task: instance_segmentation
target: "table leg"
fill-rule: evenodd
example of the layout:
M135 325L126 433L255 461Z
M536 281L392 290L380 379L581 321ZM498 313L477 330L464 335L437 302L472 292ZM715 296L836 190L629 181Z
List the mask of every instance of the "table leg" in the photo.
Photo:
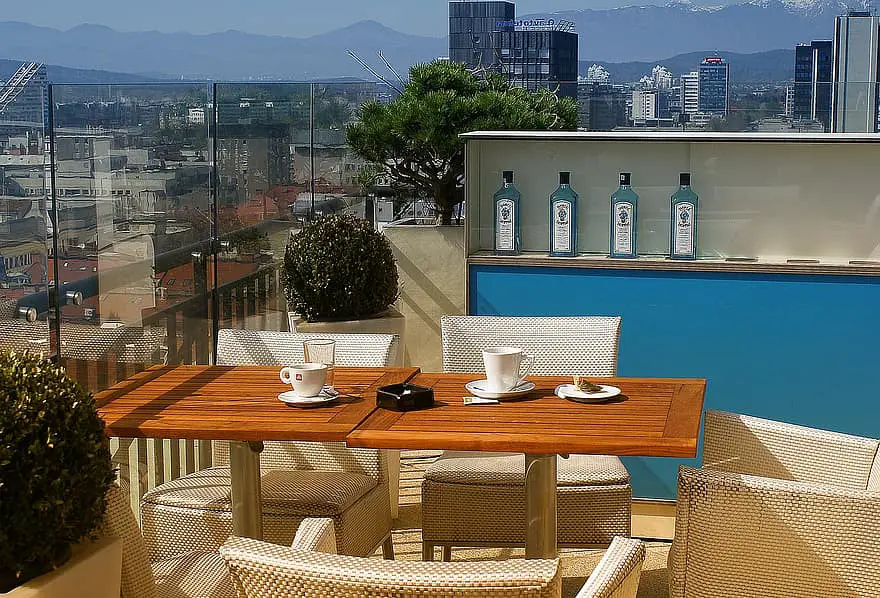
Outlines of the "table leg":
M557 498L556 483L557 461L556 455L547 455L525 454L526 537L526 558L555 558L557 554Z
M261 510L261 487L259 453L263 450L262 442L251 442L229 441L230 457L231 491L233 535L261 540L263 536Z

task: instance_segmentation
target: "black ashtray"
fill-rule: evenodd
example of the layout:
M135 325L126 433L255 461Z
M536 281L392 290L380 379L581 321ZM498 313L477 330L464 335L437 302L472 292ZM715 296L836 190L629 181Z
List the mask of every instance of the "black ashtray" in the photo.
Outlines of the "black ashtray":
M396 384L380 387L377 391L377 406L396 411L407 411L428 408L434 406L434 394L432 388L406 383L401 384Z

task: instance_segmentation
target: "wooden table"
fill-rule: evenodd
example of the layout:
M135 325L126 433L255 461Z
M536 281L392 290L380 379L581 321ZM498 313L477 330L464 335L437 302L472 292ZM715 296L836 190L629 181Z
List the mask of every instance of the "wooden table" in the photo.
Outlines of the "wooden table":
M230 462L233 527L235 535L262 538L259 462L262 440L341 441L376 408L375 401L376 389L380 386L407 381L419 372L417 368L334 368L334 386L346 396L327 406L308 408L291 407L279 401L276 396L291 388L279 380L279 367L229 366L157 366L148 369L96 395L99 414L106 423L106 435L129 438L180 438L230 441Z
M706 382L698 379L666 379L608 378L600 381L621 388L622 395L606 403L582 404L558 398L553 393L558 384L570 382L570 378L529 376L537 387L525 397L491 405L463 405L462 397L469 394L464 387L466 382L482 378L480 374L420 374L410 382L434 388L436 407L427 410L400 412L377 409L348 435L346 443L354 447L522 452L526 454L526 557L531 558L549 558L556 555L556 454L581 454L686 457L695 457Z

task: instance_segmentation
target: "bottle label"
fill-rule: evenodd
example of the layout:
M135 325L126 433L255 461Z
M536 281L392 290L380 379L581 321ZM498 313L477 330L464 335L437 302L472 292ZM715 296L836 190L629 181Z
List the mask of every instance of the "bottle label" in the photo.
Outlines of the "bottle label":
M514 238L515 224L515 202L511 199L501 199L496 204L496 215L495 246L496 250L511 251L515 250Z
M570 252L572 249L572 221L571 214L572 208L571 203L567 201L558 200L552 203L552 243L551 252Z
M616 254L624 254L628 255L633 253L633 228L634 224L633 217L634 209L632 203L628 202L619 202L614 205L613 215L614 219L614 228L613 251Z
M694 219L695 207L693 203L685 202L674 205L674 213L673 254L685 256L693 255L695 243L694 232Z

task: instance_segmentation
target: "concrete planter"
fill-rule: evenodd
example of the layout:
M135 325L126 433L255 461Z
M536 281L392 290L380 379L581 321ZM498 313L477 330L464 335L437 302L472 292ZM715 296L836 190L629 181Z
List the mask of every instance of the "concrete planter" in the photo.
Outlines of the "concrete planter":
M290 330L294 332L311 333L337 333L360 334L397 334L400 340L396 357L392 356L391 365L403 365L406 322L404 317L396 308L391 308L375 317L352 320L324 321L309 322L294 312L288 312Z
M405 363L420 367L423 372L442 372L442 350L439 318L443 315L460 315L465 313L465 275L464 226L416 225L390 225L383 228L383 232L391 242L398 268L401 293L398 306L406 321Z
M5 593L0 594L3 598L119 598L121 588L122 540L114 537L104 537L95 542L85 541L73 547L71 558L63 565L55 570L35 578Z

